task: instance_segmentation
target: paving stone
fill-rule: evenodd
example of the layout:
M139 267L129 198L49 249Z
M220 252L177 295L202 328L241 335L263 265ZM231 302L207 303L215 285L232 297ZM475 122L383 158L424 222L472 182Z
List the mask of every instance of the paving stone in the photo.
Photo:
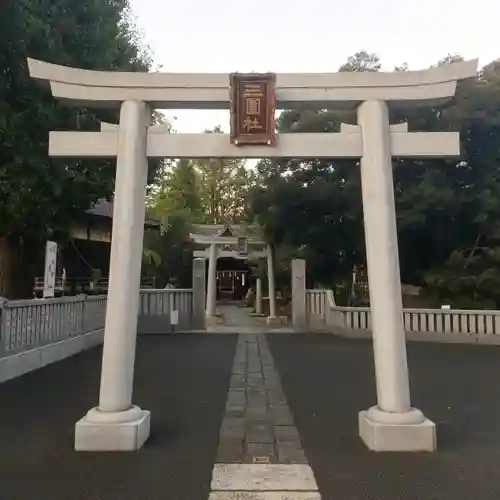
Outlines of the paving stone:
M245 437L247 442L262 443L273 443L274 439L271 425L267 423L260 423L252 422L248 424L247 423Z
M225 411L225 416L228 417L243 417L245 414L246 407L243 405L233 405L227 406L226 404Z
M244 391L246 388L246 384L245 380L241 381L239 380L235 380L230 382L230 386L229 390L231 391L242 390Z
M240 387L230 388L228 392L228 398L230 394L233 397L235 397L234 394L239 393L244 395L245 394L247 389L246 386L246 382L245 385L242 387Z
M248 398L247 407L256 408L264 408L268 407L267 400L265 396L266 395L249 395Z
M265 386L264 379L260 378L250 378L246 383L247 387L252 388L257 388L263 390L265 389Z
M301 445L296 443L278 443L277 447L278 451L278 457L279 463L289 464L290 463L307 463L307 460L305 454Z
M300 440L299 434L297 428L293 425L288 425L286 426L280 425L278 426L274 426L274 431L276 438L278 442L289 442L293 441Z
M224 417L222 424L220 433L221 437L239 438L243 439L245 434L245 421L243 417Z
M277 406L270 408L271 416L273 424L278 426L283 425L294 425L294 420L292 414L287 406Z
M266 400L267 402L267 392L264 386L257 386L255 387L247 386L246 389L247 398L257 397L258 398L262 398Z
M284 406L288 404L284 395L281 391L276 391L272 390L274 391L268 391L268 398L270 406Z
M261 387L257 387L247 386L246 389L247 398L250 400L250 399L255 398L259 399L259 398L268 400L267 399L267 392L263 386Z
M269 391L280 390L281 388L281 384L278 382L270 382L266 381L264 382L265 388Z
M269 463L278 463L278 456L277 451L273 444L267 443L248 443L244 445L243 454L243 463L259 463L255 461L263 457L267 458Z
M270 456L274 454L276 450L272 443L246 443L244 447L244 452L250 455L257 456Z
M220 439L217 451L216 461L220 463L240 463L242 459L243 455L243 440L241 439L225 437Z
M270 411L268 407L246 407L245 417L247 421L260 422L267 422L271 419L271 415ZM273 422L278 423L274 421L274 419Z
M245 391L229 391L228 393L227 406L244 406L246 402L246 398Z

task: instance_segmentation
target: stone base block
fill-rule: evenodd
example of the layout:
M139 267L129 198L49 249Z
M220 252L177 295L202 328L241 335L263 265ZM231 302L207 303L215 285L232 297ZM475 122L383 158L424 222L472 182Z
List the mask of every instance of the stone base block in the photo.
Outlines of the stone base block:
M75 430L75 451L135 451L140 449L144 445L150 434L150 411L146 410L141 410L141 414L136 420L129 422L118 422L114 423L94 422L90 421L86 416L76 423Z
M287 323L286 322L287 318L283 316L270 316L266 318L266 322L267 326L280 326Z
M206 316L205 319L205 326L209 327L216 326L221 325L219 324L223 323L223 319L220 317L215 315L213 316Z
M436 431L435 424L426 418L422 423L412 424L381 423L371 420L367 415L368 411L361 411L359 414L359 435L369 449L373 451L386 452L392 451L397 452L431 452L436 450Z

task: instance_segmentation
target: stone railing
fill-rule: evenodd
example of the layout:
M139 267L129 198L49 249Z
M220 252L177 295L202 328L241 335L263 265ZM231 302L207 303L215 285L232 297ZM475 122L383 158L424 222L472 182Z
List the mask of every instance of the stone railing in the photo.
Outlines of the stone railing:
M149 289L140 291L138 330L138 334L161 333L172 333L178 330L183 330L193 328L193 289Z
M308 315L311 315L321 317L325 317L325 311L327 310L328 294L329 290L321 289L311 289L306 291L306 308ZM333 297L333 292L332 295L332 300L334 300Z
M78 296L49 299L37 299L5 301L0 304L0 357L8 356L90 333L104 328L107 300L106 295L92 296ZM192 303L193 293L192 289L149 289L140 291L138 327L139 333L168 333L180 329L190 329L193 313ZM172 320L172 311L177 311L177 321ZM172 325L175 321L177 325Z
M5 301L0 308L0 356L7 356L82 335L103 328L106 308L106 296L76 296L41 300L33 299L27 300Z
M500 311L488 310L466 310L412 309L406 308L403 313L405 330L407 334L407 338L413 340L429 340L485 343L500 343ZM307 290L306 305L310 328L316 328L343 334L349 336L371 336L371 313L370 308L362 307L340 307L335 304L332 290Z

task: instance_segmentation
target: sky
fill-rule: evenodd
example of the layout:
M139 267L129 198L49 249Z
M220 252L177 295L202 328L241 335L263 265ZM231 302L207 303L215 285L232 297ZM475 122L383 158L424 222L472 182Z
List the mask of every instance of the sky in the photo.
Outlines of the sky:
M448 54L458 53L466 59L479 58L480 66L500 57L500 46L497 28L500 17L500 0L494 0L420 0L416 1L400 0L308 0L304 2L296 0L131 0L136 23L153 52L155 65L165 72L205 72L210 73L251 72L334 72L351 55L360 50L377 53L381 59L384 70L389 71L405 62L414 70L427 68ZM170 110L166 114L177 132L196 133L220 124L225 131L229 131L229 111L204 111Z

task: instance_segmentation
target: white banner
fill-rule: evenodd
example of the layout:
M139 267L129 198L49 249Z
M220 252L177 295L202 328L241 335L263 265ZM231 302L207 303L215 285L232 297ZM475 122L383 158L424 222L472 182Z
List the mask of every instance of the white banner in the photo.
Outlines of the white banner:
M44 284L43 293L43 297L46 298L54 297L55 293L56 264L57 262L57 242L47 241L46 245L45 260Z

